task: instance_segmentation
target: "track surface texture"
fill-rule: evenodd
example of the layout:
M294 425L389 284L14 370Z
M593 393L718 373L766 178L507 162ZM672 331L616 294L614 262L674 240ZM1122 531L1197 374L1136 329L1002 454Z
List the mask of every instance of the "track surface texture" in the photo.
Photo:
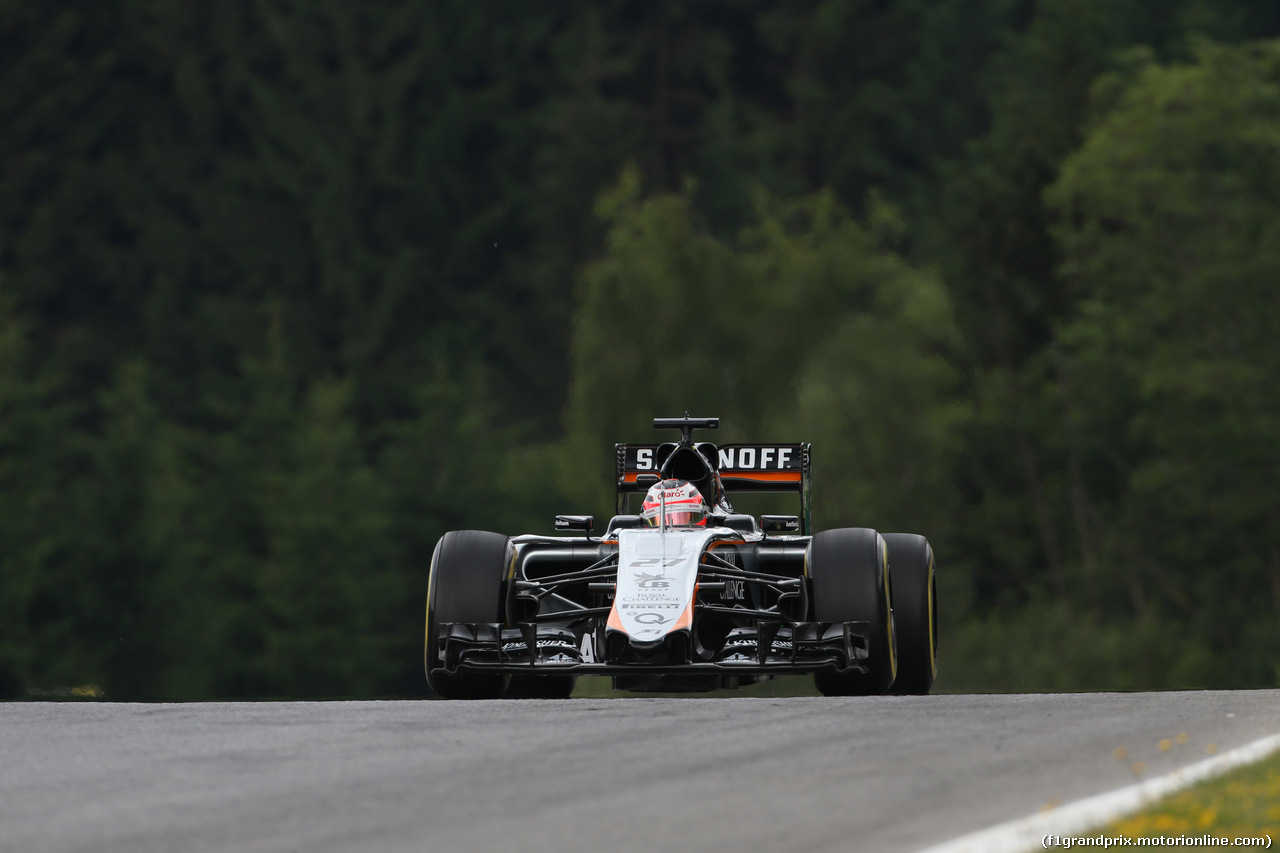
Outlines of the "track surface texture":
M1137 694L990 695L850 698L660 698L469 702L439 701L191 704L19 703L0 705L0 851L19 851L520 851L609 850L613 853L667 849L723 851L909 851L1135 781L1134 762L1150 777L1280 731L1280 690Z

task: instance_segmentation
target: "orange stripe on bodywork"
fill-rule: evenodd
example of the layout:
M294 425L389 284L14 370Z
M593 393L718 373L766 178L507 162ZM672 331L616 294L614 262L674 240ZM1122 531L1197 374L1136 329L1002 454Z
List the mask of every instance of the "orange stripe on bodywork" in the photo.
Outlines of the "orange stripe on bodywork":
M801 482L801 471L780 471L776 472L754 471L719 471L721 478L729 478L777 482ZM636 483L639 475L635 473L623 473L622 482L627 483Z
M617 610L617 603L615 599L607 623L607 628L619 631L625 634L628 633L622 623Z
M801 472L795 471L771 472L739 471L721 471L720 475L722 479L727 478L777 482L801 482Z
M693 606L697 597L697 593L695 588L695 594L686 607L679 618L666 633L669 634L674 632L691 626Z

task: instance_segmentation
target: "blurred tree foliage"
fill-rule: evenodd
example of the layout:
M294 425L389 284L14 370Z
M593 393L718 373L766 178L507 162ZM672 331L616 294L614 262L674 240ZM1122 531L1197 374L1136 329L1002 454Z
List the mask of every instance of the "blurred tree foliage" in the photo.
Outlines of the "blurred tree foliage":
M1076 309L1060 330L1055 371L1068 430L1069 492L1083 560L1085 604L1138 615L1153 607L1190 628L1235 679L1256 683L1275 678L1276 618L1260 620L1258 610L1280 610L1280 517L1273 497L1280 486L1280 396L1280 311L1273 298L1280 275L1280 44L1267 42L1233 50L1204 44L1189 63L1161 67L1138 53L1131 68L1099 81L1099 99L1108 103L1081 147L1068 158L1047 199L1061 214L1055 235L1062 250L1062 278L1076 295ZM1252 624L1266 627L1267 644L1240 646L1241 632Z
M956 495L946 472L966 410L952 363L959 342L945 289L935 277L914 270L883 244L896 236L895 213L882 205L871 212L871 226L855 223L827 191L782 203L758 193L754 221L732 240L723 242L699 227L690 193L642 196L636 169L628 169L618 187L601 197L600 214L610 224L604 257L585 267L575 320L574 377L568 412L568 445L576 465L566 467L565 493L583 485L582 497L596 507L609 506L609 478L583 478L583 471L609 470L613 440L653 441L650 410L719 412L725 427L716 440L765 441L803 435L816 446L815 524L842 527L851 518L890 530L915 524L934 530L954 512Z
M648 437L652 415L719 414L726 437L813 441L818 522L925 531L942 557L943 687L995 689L1275 684L1280 677L1280 544L1275 510L1277 202L1280 178L1280 7L1255 0L744 0L549 3L105 0L95 3L0 0L0 697L95 683L111 698L410 695L426 691L417 666L427 561L445 529L546 530L554 511L608 512L611 443Z

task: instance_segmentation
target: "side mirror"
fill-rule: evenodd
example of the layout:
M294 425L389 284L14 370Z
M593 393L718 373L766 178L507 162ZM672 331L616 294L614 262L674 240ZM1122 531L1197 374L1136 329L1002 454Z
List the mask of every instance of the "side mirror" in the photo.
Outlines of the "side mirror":
M554 526L557 531L565 531L580 530L589 534L594 528L594 516L570 515L556 515Z
M762 530L767 533L773 532L790 533L798 533L800 526L798 516L772 515L762 515L760 518Z

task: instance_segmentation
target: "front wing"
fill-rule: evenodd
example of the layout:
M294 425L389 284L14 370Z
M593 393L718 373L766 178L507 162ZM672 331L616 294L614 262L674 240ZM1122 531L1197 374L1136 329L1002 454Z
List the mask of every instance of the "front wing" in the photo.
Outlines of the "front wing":
M519 623L515 628L506 628L500 623L440 623L435 640L446 673L486 671L513 674L619 675L704 674L787 675L823 671L868 673L868 622L803 622L775 621L733 631L714 660L611 660L596 632L579 635L570 630L532 622Z

